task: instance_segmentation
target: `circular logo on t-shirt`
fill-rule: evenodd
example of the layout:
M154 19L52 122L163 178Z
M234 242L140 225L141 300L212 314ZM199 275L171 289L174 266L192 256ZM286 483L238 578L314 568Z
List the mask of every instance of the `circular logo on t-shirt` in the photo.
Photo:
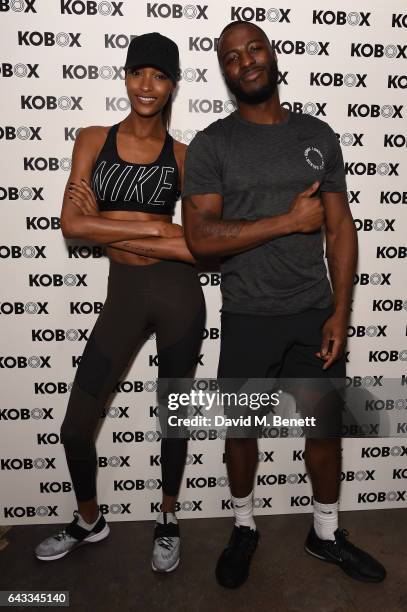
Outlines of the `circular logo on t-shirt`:
M306 160L309 165L316 170L321 170L324 166L324 159L322 154L320 150L316 147L310 146L305 149L304 154Z

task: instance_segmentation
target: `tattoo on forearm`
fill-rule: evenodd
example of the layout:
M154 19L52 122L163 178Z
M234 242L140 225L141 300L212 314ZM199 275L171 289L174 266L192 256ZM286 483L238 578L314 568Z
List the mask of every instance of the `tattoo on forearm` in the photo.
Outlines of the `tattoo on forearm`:
M227 238L225 239L237 237L240 233L242 229L242 223L238 221L238 222L227 221L213 222L214 221L208 222L203 221L199 226L199 230L205 237Z
M154 247L149 247L135 246L133 242L119 241L121 242L114 243L110 245L114 248L119 248L117 249L129 251L137 254L150 255L154 254Z

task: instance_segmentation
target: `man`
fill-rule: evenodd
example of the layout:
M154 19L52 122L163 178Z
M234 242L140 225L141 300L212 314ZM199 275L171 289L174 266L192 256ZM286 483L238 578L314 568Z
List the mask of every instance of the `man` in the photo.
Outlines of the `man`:
M186 239L191 252L198 258L221 257L223 307L221 325L221 346L218 377L222 379L280 377L328 379L345 377L345 359L343 355L357 255L357 236L347 200L342 154L333 130L324 122L309 116L290 112L281 106L277 89L277 60L266 35L258 26L244 22L231 22L221 33L218 45L218 60L227 85L237 99L237 111L224 119L214 122L195 137L188 150L186 160L183 210ZM313 523L305 544L306 551L317 558L336 564L349 575L361 581L380 582L387 573L382 565L347 540L348 531L338 529L338 502L341 467L341 437L307 438L305 445L305 460L312 484L314 500ZM257 439L227 437L226 456L235 520L231 538L216 567L217 580L223 587L236 588L245 582L259 537L253 517L253 486L258 454ZM321 229L325 225L327 258L333 287L333 293L326 274Z

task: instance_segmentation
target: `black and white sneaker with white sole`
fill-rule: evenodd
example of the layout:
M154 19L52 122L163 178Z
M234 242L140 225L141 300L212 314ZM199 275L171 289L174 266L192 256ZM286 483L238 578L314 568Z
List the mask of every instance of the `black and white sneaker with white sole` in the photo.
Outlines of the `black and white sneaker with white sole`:
M76 509L73 513L75 518L71 523L54 535L47 538L38 545L35 550L35 554L38 559L45 561L51 561L59 559L65 556L81 545L98 542L106 538L109 534L110 530L102 514L92 529L90 530L85 529L78 525L79 514Z
M178 567L180 559L180 534L178 522L174 513L160 512L157 518L155 526L153 551L151 565L153 571L157 572L168 573L174 570Z
M305 549L307 553L321 560L338 565L347 575L357 580L365 582L380 582L384 580L386 576L386 571L384 567L370 555L366 552L357 547L347 540L349 534L347 530L343 529L338 529L334 532L335 540L324 540L319 538L312 525L305 543Z

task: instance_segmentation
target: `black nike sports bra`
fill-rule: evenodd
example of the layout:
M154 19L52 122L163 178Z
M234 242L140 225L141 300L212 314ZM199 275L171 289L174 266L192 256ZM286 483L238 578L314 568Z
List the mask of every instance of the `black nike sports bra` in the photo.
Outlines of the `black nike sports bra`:
M178 187L178 168L173 149L173 139L167 131L163 147L157 159L151 163L131 163L123 160L118 156L116 137L120 122L110 128L105 142L98 156L93 169L91 179L92 188L97 199L100 211L135 211L158 214L173 215L176 201L180 194Z

